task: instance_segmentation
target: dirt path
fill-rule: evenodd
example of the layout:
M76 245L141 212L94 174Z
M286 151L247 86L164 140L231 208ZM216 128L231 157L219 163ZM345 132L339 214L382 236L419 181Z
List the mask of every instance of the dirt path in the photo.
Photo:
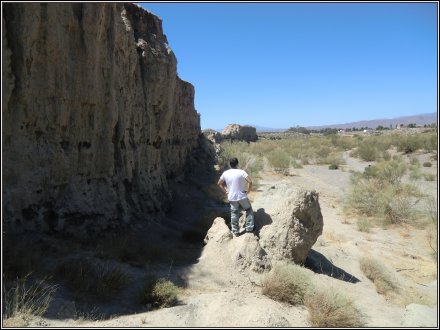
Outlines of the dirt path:
M354 284L341 281L336 281L324 275L319 275L319 281L339 287L342 291L350 293L368 320L367 326L375 327L388 326L400 326L409 323L415 326L433 326L437 324L437 320L435 311L437 298L437 266L432 256L432 252L427 241L426 231L407 226L398 226L387 229L379 228L373 228L370 233L364 233L359 231L356 226L356 219L345 216L342 211L342 200L349 186L350 170L360 171L370 163L351 158L346 155L347 164L343 166L341 170L330 170L324 166L307 166L302 169L291 170L291 176L283 176L268 172L260 182L263 190L280 179L309 190L316 190L320 196L320 205L324 220L324 227L323 234L312 249L326 257L333 265L358 278L360 282ZM359 266L359 259L363 256L371 256L383 262L394 276L400 288L399 295L390 301L382 295L377 294L373 284L363 274ZM431 305L432 309L421 307L426 313L418 312L420 317L414 317L414 306L404 307L411 302Z

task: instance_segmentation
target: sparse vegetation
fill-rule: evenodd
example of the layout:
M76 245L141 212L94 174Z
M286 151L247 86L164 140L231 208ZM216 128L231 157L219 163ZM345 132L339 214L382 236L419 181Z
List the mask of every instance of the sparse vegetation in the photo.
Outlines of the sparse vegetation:
M346 210L352 210L362 216L375 217L382 219L384 223L397 223L413 221L417 220L418 212L416 205L424 196L414 185L401 183L402 178L406 171L406 165L402 162L395 160L377 162L375 165L366 167L363 173L353 173L351 177L351 183L348 197L346 200Z
M430 162L424 162L423 165L423 167L432 167L432 163Z
M364 218L359 218L357 221L357 227L359 231L369 233L371 229L373 226L371 222L371 220Z
M363 326L363 317L360 311L355 305L353 300L342 293L333 289L308 291L303 302L309 311L309 318L312 326L317 327L341 328L344 327L359 327Z
M288 155L285 151L280 148L277 148L267 154L266 158L268 159L269 163L274 170L280 172L284 173L283 172L287 171L290 166L290 159Z
M377 160L379 156L379 152L376 147L374 143L368 142L364 142L359 146L357 150L352 153L352 156L361 158L362 160L367 161L373 161Z
M293 305L303 304L304 300L304 296L307 291L310 288L311 284L310 280L304 269L297 265L287 264L289 265L276 265L263 281L262 286L263 286L262 293L270 298L275 300L289 303Z
M178 300L178 287L168 280L163 278L158 279L153 276L148 276L146 282L141 298L141 302L144 304L150 304L154 307L159 308L171 307L177 304Z
M385 294L389 291L397 291L397 286L391 276L389 271L385 267L382 263L377 260L370 257L362 257L360 260L360 267L365 276L373 282L376 288L376 291L381 294Z
M253 178L257 178L259 173L263 168L263 164L267 164L275 171L286 174L290 168L301 168L305 165L312 164L322 164L335 165L339 166L345 163L341 153L342 151L349 150L356 144L351 137L343 137L332 134L325 136L313 136L304 134L279 140L261 140L255 143L237 142L232 143L228 142L221 143L221 151L219 157L219 165L224 169L229 168L229 159L234 156L238 158L240 163L239 166L250 174Z
M20 327L27 326L32 317L44 315L57 289L57 286L50 284L46 279L30 281L30 276L29 274L24 277L20 278L13 282L9 288L3 287L3 308L2 313L4 320L5 326L10 327Z
M117 266L112 265L108 262L100 263L96 264L87 259L82 260L78 259L72 259L67 261L59 267L56 274L59 279L63 280L67 287L79 296L86 295L90 297L105 300L113 298L118 293L129 283L130 278L127 273Z

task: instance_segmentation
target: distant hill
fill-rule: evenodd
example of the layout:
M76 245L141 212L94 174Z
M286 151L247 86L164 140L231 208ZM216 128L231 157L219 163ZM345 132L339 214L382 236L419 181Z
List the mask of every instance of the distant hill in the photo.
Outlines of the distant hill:
M250 126L255 127L257 132L282 132L287 130L287 128L285 129L281 129L271 128L259 126L249 124L245 126ZM222 132L223 130L223 128L219 129L213 129L218 132Z
M404 116L388 119L382 119L366 120L362 121L352 122L341 124L334 124L318 126L310 126L306 127L307 129L318 130L328 128L339 128L339 129L368 127L374 129L380 125L384 127L390 127L391 124L394 129L397 124L402 124L407 125L413 123L422 126L426 124L428 125L433 123L437 123L437 112L432 112L434 113L421 114L409 116ZM271 128L248 124L250 126L256 127L257 132L281 132L286 131L289 127L281 129L277 128ZM223 131L223 128L214 130L221 132Z
M318 130L328 128L338 128L340 129L368 127L373 129L381 125L384 127L390 127L391 124L394 129L398 124L408 125L412 123L423 126L423 125L428 124L437 123L437 113L433 112L435 113L421 114L410 116L405 116L388 119L383 119L367 120L347 123L341 124L337 124L317 126L310 126L305 128L309 129Z

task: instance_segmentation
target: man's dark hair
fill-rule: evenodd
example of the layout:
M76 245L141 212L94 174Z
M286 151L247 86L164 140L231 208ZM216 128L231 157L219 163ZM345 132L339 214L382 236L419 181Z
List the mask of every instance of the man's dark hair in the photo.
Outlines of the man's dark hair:
M230 160L230 164L231 168L236 168L238 164L238 159L234 157L235 158L231 158Z

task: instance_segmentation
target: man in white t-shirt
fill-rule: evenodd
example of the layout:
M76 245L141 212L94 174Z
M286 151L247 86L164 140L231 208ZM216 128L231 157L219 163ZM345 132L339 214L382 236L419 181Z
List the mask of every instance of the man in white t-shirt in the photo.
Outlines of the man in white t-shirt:
M238 162L238 158L230 158L230 164L231 168L223 173L219 179L218 184L223 191L228 194L228 199L231 206L231 231L235 236L239 236L239 219L241 210L246 210L246 232L252 232L254 229L254 217L252 207L248 198L247 193L249 193L252 187L252 180L248 174L243 170L237 168ZM246 190L246 181L248 183L248 187Z

